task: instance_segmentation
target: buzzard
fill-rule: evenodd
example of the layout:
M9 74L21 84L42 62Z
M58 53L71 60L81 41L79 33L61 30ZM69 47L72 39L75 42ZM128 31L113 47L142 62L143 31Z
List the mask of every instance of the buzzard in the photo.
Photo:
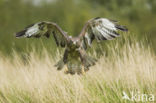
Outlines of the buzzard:
M124 26L118 24L117 21L111 20L105 18L95 17L97 18L90 19L84 26L80 34L76 37L74 37L67 35L67 33L60 28L56 23L43 21L44 22L39 22L31 25L27 27L23 30L15 34L17 38L24 37L28 38L33 37L38 38L42 36L49 38L51 34L52 35L55 41L57 46L60 47L65 48L63 59L62 57L55 66L57 67L57 70L62 70L65 65L66 67L65 73L75 74L75 73L79 74L83 74L90 69L89 68L89 67L95 65L95 63L97 60L89 56L88 56L86 52L87 48L91 47L92 42L96 39L98 43L99 42L103 40L111 40L115 38L120 36L121 35L116 32L119 30L124 31L128 31L128 29Z

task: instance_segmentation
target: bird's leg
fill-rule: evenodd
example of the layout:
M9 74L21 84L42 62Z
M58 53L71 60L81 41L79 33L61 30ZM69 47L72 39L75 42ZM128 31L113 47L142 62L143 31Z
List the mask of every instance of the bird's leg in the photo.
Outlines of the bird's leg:
M64 72L66 74L70 73L69 72L67 65L65 65Z
M85 68L83 64L81 70L82 75L85 75Z

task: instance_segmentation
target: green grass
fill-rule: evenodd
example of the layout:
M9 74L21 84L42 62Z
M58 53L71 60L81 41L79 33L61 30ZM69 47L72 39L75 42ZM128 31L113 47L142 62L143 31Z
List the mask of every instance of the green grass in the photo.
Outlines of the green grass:
M33 51L30 53L29 58L25 64L20 56L20 53L13 52L13 58L3 56L1 53L0 58L0 103L132 103L132 101L122 99L123 91L129 95L133 91L138 92L138 91L142 94L152 94L156 96L156 62L155 55L149 46L144 46L144 42L139 42L133 39L133 37L129 39L124 39L129 37L125 36L122 40L120 37L119 39L114 41L110 41L111 43L106 44L107 52L102 55L95 66L91 67L89 71L84 75L67 75L62 71L57 71L54 65L56 60L52 59L52 55L45 50L40 55ZM94 56L99 55L94 52ZM61 54L57 54L58 59ZM150 103L152 102L146 101L146 103ZM142 101L137 102L142 103Z

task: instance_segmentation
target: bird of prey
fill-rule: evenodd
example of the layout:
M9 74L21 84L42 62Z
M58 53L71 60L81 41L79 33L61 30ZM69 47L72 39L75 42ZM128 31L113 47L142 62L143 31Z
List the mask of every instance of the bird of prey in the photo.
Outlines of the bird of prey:
M102 41L103 40L111 40L115 38L120 36L120 34L116 32L119 30L124 31L128 31L128 28L127 30L126 26L119 25L117 21L111 20L104 18L97 17L95 18L88 20L80 33L77 37L74 37L67 35L67 33L60 28L56 23L43 21L44 22L39 22L31 25L27 27L23 30L15 34L17 38L24 37L28 38L33 37L38 38L42 36L49 38L51 34L52 35L55 41L57 46L60 47L65 48L64 54L63 56L58 62L55 66L57 67L57 70L62 70L65 65L66 67L65 73L73 74L77 73L78 74L83 74L90 69L89 68L89 67L95 65L95 64L97 60L89 56L88 56L86 52L87 48L91 47L92 42L95 40L98 42Z

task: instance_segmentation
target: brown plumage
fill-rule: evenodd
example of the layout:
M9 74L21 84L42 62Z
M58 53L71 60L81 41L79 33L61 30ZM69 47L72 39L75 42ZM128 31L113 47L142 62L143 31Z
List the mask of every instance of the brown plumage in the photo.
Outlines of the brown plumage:
M48 38L52 35L57 45L57 46L64 47L65 47L65 51L63 57L55 66L56 66L58 70L60 70L66 65L68 69L67 68L66 73L74 74L76 73L80 74L85 72L89 70L89 67L95 65L96 59L93 58L88 56L86 52L86 49L92 45L93 40L97 40L99 42L103 40L111 40L115 38L121 36L116 32L119 30L124 31L128 31L128 29L124 26L119 25L116 21L105 19L107 18L101 18L97 17L90 20L86 23L81 32L77 37L72 37L67 35L67 33L62 30L56 23L50 22L40 22L27 27L23 30L22 31L17 33L16 35L17 39L19 37L28 37L26 38L34 37L39 38L37 37L45 36Z

